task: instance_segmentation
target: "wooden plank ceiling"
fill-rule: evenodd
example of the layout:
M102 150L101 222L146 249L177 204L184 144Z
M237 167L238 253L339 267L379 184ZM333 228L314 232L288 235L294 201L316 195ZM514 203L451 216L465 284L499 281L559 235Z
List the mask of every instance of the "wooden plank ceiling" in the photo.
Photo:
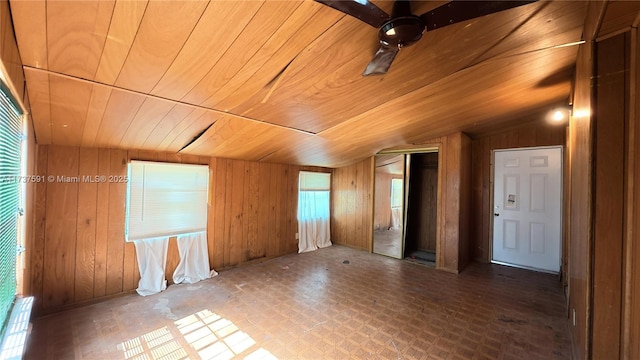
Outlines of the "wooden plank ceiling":
M20 1L10 1L17 40L24 67L37 144L47 144L169 151L200 155L297 164L336 167L352 163L388 147L413 143L459 131L490 131L568 100L577 46L557 47L581 40L586 4L580 1L538 2L425 33L418 44L402 49L387 75L362 78L361 73L378 47L376 29L342 13L309 0L261 1ZM414 13L422 13L443 3L419 1L413 2ZM392 2L375 2L389 13Z

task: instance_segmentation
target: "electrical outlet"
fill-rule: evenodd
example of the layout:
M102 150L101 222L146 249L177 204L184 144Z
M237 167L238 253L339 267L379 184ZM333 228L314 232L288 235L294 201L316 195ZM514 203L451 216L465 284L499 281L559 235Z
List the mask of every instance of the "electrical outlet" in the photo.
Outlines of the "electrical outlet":
M572 321L574 328L576 325L576 312L575 308L573 309L572 310Z
M295 239L298 240L299 238L299 233L295 233Z

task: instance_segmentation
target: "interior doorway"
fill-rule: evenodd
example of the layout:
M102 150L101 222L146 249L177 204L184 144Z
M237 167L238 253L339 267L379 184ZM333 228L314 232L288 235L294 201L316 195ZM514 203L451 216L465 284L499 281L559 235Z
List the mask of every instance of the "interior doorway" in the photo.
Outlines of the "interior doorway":
M421 263L432 266L436 266L438 235L438 190L439 182L438 151L434 149L427 152L414 152L376 156L373 252L399 259L404 259Z
M411 154L409 186L409 192L407 198L407 229L405 237L405 258L435 265L437 246L437 206L438 184L438 152L418 154Z

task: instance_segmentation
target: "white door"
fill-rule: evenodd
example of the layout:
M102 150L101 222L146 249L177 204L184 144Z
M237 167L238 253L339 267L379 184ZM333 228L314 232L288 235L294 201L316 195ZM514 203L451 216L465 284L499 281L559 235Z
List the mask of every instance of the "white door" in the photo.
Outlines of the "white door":
M529 148L499 151L494 151L494 188L493 241L492 262L559 273L560 269L562 221L562 147L551 147L549 148Z

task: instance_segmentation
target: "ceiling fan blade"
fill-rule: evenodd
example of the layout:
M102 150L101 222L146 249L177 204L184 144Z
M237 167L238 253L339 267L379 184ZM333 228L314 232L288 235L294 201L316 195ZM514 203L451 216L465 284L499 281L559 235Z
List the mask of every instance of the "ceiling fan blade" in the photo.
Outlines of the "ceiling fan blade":
M367 66L361 76L378 75L386 74L388 70L396 56L400 48L382 46L378 49L371 62Z
M427 31L429 31L449 25L498 12L538 1L537 0L521 1L513 1L509 0L497 1L455 1L455 0L438 7L420 16L426 26Z
M366 0L315 0L315 1L335 9L360 20L368 24L377 29L381 27L390 17L387 13L374 4Z

